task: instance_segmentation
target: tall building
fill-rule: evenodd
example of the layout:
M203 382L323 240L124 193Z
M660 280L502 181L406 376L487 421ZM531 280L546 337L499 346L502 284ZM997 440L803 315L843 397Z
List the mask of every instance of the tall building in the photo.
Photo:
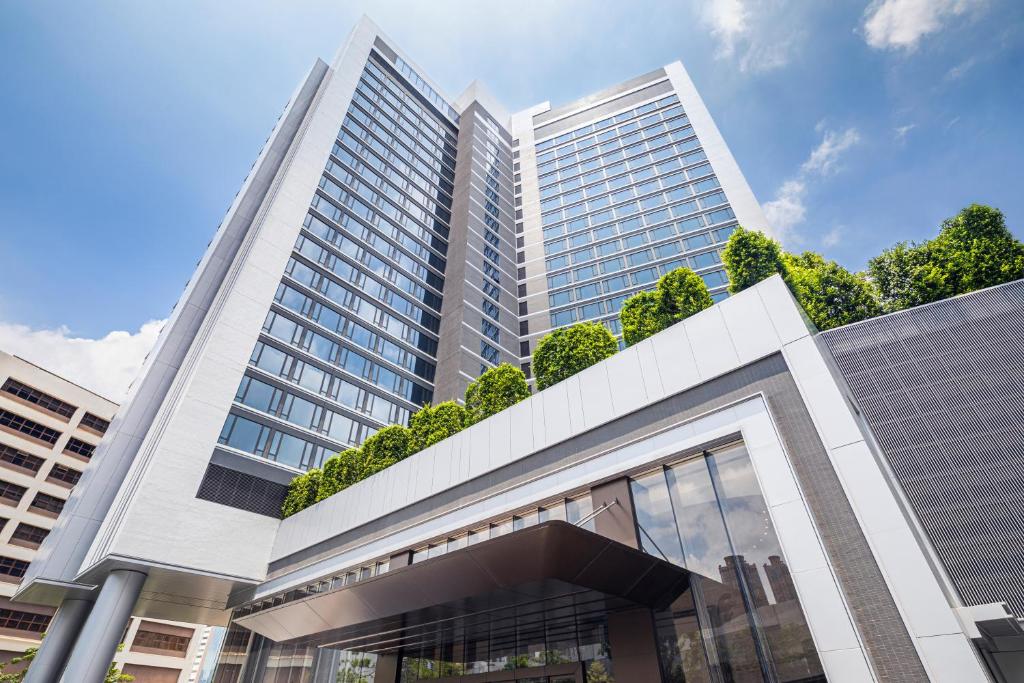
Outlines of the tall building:
M0 351L0 504L0 630L0 661L7 661L38 645L40 635L47 631L53 612L52 607L10 602L22 576L28 571L44 539L60 521L60 515L118 407L115 403L23 359ZM193 666L203 659L209 626L133 618L124 635L122 650L113 658L116 664L139 683L189 683ZM5 673L17 668L14 664Z
M452 100L368 20L358 24L330 65L318 61L294 93L61 517L28 570L15 599L59 607L28 682L99 683L129 617L228 625L215 682L350 681L680 681L990 681L986 629L1018 623L993 617L996 592L986 606L966 601L950 582L832 358L778 277L725 299L717 247L736 223L764 228L761 212L681 65L674 64L561 108L543 104L512 116L478 83ZM289 479L430 401L457 398L480 371L503 361L524 363L543 332L581 319L613 322L623 295L652 285L661 273L684 263L703 275L720 303L283 521L279 507Z

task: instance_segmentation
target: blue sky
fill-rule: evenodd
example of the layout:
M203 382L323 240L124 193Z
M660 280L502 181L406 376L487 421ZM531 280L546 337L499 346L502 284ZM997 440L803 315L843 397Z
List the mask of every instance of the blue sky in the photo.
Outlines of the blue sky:
M0 231L5 275L0 282L0 346L59 368L81 365L81 349L88 348L101 384L111 354L124 361L147 350L157 327L144 324L166 317L292 91L316 57L329 59L361 13L368 13L452 97L477 77L512 111L546 100L556 105L680 58L688 68L755 193L789 249L815 249L855 270L893 241L927 239L942 220L973 200L1001 207L1018 237L1024 232L1024 200L1019 165L1024 153L1021 113L1024 90L1024 4L1010 0L861 0L848 2L724 0L653 2L554 1L484 2L228 1L200 2L0 2L0 131Z

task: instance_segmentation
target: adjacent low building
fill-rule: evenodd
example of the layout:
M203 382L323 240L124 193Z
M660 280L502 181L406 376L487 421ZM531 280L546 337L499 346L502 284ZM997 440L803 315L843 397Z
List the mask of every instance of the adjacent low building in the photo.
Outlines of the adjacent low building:
M117 404L23 359L0 351L0 544L0 659L6 661L39 644L40 635L47 631L53 612L52 607L10 601L19 583L51 529L58 525L65 503L79 481L117 409ZM133 619L124 633L123 648L113 659L124 672L135 676L136 683L191 683L206 651L210 628L193 624Z

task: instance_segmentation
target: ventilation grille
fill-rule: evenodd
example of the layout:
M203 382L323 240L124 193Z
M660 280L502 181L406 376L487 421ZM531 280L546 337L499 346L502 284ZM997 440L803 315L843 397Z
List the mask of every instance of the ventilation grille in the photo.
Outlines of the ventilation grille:
M281 508L287 492L287 485L266 480L252 475L211 463L207 469L198 491L195 497L227 506L276 518L281 518Z
M887 458L964 601L969 605L1006 601L1016 614L1024 614L1024 449L1024 280L822 333L820 337L835 358Z

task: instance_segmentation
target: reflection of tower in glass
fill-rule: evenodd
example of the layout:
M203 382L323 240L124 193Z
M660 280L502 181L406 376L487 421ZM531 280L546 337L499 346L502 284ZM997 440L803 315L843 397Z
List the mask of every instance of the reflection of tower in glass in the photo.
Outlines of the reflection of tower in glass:
M737 565L742 568L743 575L748 587L751 600L754 607L767 606L768 600L756 564L745 562L743 554L724 557L725 564L718 567L723 583L738 589Z
M785 562L778 555L773 555L768 558L769 562L763 565L764 571L768 579L769 584L774 595L777 603L797 600L795 588L791 575Z

